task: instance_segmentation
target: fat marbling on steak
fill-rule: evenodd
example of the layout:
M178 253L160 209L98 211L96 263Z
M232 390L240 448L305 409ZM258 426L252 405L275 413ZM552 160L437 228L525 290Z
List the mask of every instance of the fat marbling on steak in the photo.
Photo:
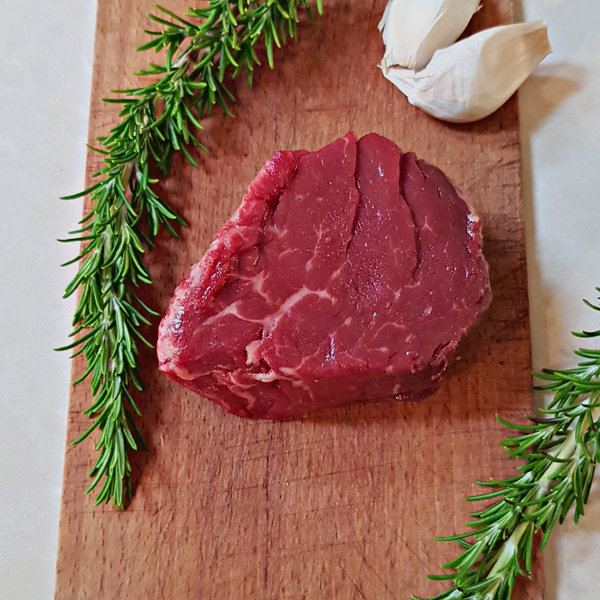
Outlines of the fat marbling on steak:
M483 256L480 220L460 197L447 177L438 169L408 153L402 153L394 143L374 133L358 139L351 133L316 152L279 152L267 162L250 186L237 212L216 235L204 257L196 264L178 287L160 327L158 345L159 366L166 376L216 403L229 412L240 416L280 419L316 409L384 399L419 400L436 391L459 342L487 308L490 298L488 267Z

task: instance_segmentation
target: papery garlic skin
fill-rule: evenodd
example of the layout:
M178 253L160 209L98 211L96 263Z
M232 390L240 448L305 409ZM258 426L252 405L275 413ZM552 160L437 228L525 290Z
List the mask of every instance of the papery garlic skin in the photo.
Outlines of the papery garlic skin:
M379 28L386 48L382 64L388 68L394 66L403 67L418 71L424 68L428 64L436 50L444 48L455 42L466 28L472 16L480 7L480 0L390 0L379 24Z
M487 117L503 105L531 74L543 59L552 51L548 38L546 23L533 22L496 27L482 31L449 47L436 52L425 70L416 73L412 70L382 67L384 75L406 95L410 103L436 118L457 123L473 122Z

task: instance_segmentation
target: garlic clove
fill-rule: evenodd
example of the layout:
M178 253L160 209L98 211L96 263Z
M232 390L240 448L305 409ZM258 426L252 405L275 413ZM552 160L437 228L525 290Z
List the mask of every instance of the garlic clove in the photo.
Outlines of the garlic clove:
M544 22L533 22L496 27L482 31L447 48L437 51L426 68L418 73L408 69L389 68L382 64L383 75L400 89L407 97L410 103L436 118L457 123L473 122L485 118L502 106L552 50L548 39L547 28Z
M480 0L390 0L379 24L379 28L386 48L383 63L386 67L399 66L418 71L426 66L436 50L449 46L458 39L468 24L472 16L480 7Z

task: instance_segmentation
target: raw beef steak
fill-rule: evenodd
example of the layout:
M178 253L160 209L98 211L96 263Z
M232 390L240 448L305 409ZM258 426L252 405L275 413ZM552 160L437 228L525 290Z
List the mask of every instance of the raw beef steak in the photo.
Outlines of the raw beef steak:
M249 188L238 211L217 234L205 255L178 287L159 329L158 352L160 369L171 379L218 404L227 411L240 416L280 419L320 408L387 399L420 400L436 390L459 342L488 306L490 298L488 268L481 251L482 243L480 222L441 171L410 154L403 154L393 142L372 133L359 140L351 133L316 152L280 152L267 162Z

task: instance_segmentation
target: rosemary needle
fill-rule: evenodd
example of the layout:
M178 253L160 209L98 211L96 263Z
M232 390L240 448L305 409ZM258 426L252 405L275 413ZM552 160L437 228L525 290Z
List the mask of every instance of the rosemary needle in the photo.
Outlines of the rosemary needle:
M518 576L530 575L535 534L541 533L540 550L544 549L555 523L563 523L574 505L573 517L576 524L584 512L584 506L588 501L597 462L600 458L600 349L580 349L574 352L582 360L575 368L563 370L546 369L537 377L547 383L537 388L554 394L541 419L530 417L528 425L515 425L498 418L501 423L520 434L506 439L503 443L511 458L524 459L524 464L518 468L520 474L502 481L476 482L491 491L466 499L472 501L497 499L490 507L472 514L473 521L467 524L472 531L439 539L458 542L464 552L444 566L452 573L429 577L435 580L452 580L452 588L428 600L510 600ZM600 331L573 334L582 338L599 338ZM597 311L600 307L585 301L586 305Z
M206 149L191 131L202 130L200 120L218 103L228 115L227 102L235 99L223 81L226 73L236 77L245 69L250 86L255 65L260 63L254 47L261 42L265 45L269 66L273 67L273 51L289 38L296 38L299 9L310 11L308 0L210 0L206 6L189 9L187 17L183 18L164 8L157 7L163 16L149 15L163 29L146 32L152 39L137 50L167 50L163 65L153 64L135 75L148 75L159 80L144 87L119 91L120 97L104 101L121 105L120 121L106 137L98 138L101 148L90 148L103 156L103 166L95 175L99 180L81 193L63 198L67 200L90 195L91 209L66 241L83 243L81 253L67 264L79 262L79 270L65 291L67 297L81 290L73 322L73 342L60 350L75 349L73 356L83 354L88 368L75 384L89 378L94 402L83 412L94 420L89 428L75 443L79 443L97 429L101 432L96 447L100 454L90 474L93 478L87 493L101 484L96 503L111 502L123 509L125 497L131 497L131 475L130 452L145 444L134 417L141 415L132 394L142 389L138 359L138 344L152 345L139 330L158 314L143 303L136 292L140 284L152 285L152 279L142 257L161 227L177 237L175 226L186 224L151 188L158 180L151 177L151 168L156 165L163 178L167 177L174 152L181 151L190 163L198 167L190 148ZM321 0L317 0L317 10L322 12Z

